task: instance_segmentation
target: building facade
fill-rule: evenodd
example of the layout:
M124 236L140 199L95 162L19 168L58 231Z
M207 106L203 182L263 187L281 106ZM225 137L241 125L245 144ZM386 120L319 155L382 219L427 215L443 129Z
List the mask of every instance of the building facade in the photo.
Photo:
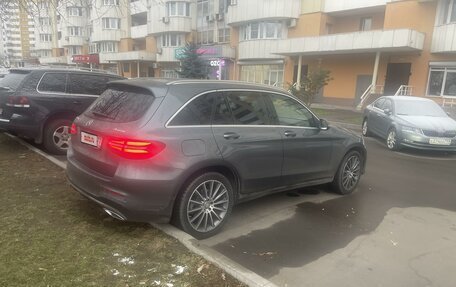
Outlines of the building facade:
M59 1L66 7L59 7L56 15L44 15L35 20L35 50L41 63L93 65L116 72L127 77L178 77L179 59L182 48L186 42L195 42L201 45L200 51L207 62L209 78L239 80L286 87L314 70L323 69L330 71L332 79L316 100L327 103L355 106L368 94L409 94L439 98L443 96L456 97L456 0L209 0L76 0L71 2Z

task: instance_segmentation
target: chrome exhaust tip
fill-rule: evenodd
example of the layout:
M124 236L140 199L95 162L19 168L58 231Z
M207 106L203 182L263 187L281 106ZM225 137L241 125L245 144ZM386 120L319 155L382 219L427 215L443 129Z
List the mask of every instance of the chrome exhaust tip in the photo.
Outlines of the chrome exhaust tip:
M103 209L107 214L113 218L118 219L116 220L126 221L126 218L122 215L118 213L108 209L107 208L103 208Z

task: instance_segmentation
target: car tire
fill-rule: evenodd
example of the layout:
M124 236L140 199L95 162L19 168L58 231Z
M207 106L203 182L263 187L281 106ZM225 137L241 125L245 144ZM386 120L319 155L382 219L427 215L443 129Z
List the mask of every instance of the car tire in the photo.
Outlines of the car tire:
M357 151L351 151L345 155L339 167L332 184L335 192L342 195L346 195L352 193L356 188L360 180L361 176L361 172L364 162L363 156Z
M210 237L218 233L225 223L231 212L233 206L234 200L233 188L229 180L221 174L216 172L207 172L195 178L188 184L180 195L177 200L177 204L174 211L174 218L173 222L177 224L180 228L197 239L202 239Z
M392 151L394 151L399 150L399 146L396 129L394 128L390 128L387 134L386 143L388 149Z
M370 131L368 126L368 122L367 118L365 119L364 120L362 126L362 135L365 137L370 137L372 135Z
M68 119L55 119L48 123L45 127L44 132L43 143L46 150L52 154L59 155L65 155L67 151L69 142L69 136L70 136L69 132L72 121Z

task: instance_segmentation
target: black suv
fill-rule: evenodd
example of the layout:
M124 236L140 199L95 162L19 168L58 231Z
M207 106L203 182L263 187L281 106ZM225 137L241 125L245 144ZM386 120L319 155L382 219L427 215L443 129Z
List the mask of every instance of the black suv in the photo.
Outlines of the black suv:
M23 68L19 69L11 69L9 74L0 80L0 130L5 130L26 138L32 139L37 143L43 143L46 149L53 154L65 154L68 147L69 129L74 118L87 109L90 105L106 88L108 82L125 78L111 74L75 69L37 68Z

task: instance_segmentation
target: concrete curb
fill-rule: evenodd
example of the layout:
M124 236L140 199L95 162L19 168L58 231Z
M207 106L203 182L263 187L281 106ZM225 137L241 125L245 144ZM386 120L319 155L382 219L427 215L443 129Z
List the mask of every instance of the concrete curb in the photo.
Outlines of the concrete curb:
M202 257L213 264L224 270L228 274L232 276L236 279L245 284L252 287L278 287L275 284L233 261L220 253L211 249L204 245L200 245L197 240L186 233L168 224L159 224L151 223L152 226L160 230L170 236L176 239L192 252ZM47 159L61 168L66 170L66 165L54 157L49 155L19 138L8 133L4 133L8 136L43 157Z
M201 256L208 261L217 266L233 277L245 284L252 287L278 287L275 284L242 266L216 251L209 248L203 244L199 244L199 242L191 236L177 228L171 225L165 224L159 224L151 223L151 225L167 234L168 235L176 239L192 252Z

